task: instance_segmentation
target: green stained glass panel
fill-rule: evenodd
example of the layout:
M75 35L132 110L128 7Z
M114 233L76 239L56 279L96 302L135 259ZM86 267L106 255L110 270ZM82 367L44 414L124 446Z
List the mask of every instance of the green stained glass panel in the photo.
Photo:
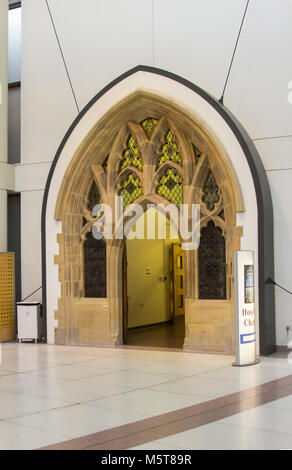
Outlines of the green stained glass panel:
M159 185L157 191L158 194L179 207L183 202L183 187L182 180L181 176L177 173L175 173L172 169L168 168L164 175L160 178Z
M141 123L143 128L147 135L149 139L150 139L156 125L158 121L159 120L157 120L153 118L148 118Z
M199 149L193 144L192 143L195 159L196 164L197 164L201 156L201 153Z
M130 204L132 203L143 194L143 191L141 185L140 178L131 173L122 181L122 187L119 192L119 196L123 196L123 210Z
M138 147L133 137L131 135L128 141L127 148L124 152L123 154L123 158L120 166L120 170L121 170L129 166L133 166L141 170L143 169L141 155Z
M205 204L206 204L207 208L211 211L214 209L215 205L219 200L219 189L217 183L213 174L210 169L207 177L203 191L203 195L202 199Z
M171 161L178 164L182 166L182 159L180 154L178 151L178 147L175 141L175 137L173 133L169 130L166 136L166 143L162 146L161 155L158 160L158 162L157 166L159 167L164 163L168 161Z

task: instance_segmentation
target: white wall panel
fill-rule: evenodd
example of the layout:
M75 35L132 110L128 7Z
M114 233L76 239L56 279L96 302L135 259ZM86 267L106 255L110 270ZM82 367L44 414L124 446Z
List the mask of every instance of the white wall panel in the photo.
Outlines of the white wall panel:
M8 82L8 7L7 2L2 1L0 4L0 73L0 161L7 162L7 130L8 132L7 125L8 97L7 80Z
M85 2L78 0L49 0L49 5L68 69L80 108L83 108L94 95L115 78L138 64L153 65L152 2L143 0L89 0Z
M69 126L77 114L77 110L75 104L49 15L44 0L33 1L29 0L24 0L22 4L22 20L24 25L22 35L22 86L21 103L22 107L21 118L22 122L21 137L21 161L25 163L52 161L57 149Z
M221 97L234 48L247 0L182 0L178 2L174 0L154 0L154 16L155 28L154 32L155 42L155 66L168 70L182 76L219 98Z
M8 28L8 83L21 81L21 8L16 8L9 11L8 20L9 21Z
M237 117L245 127L252 138L258 138L288 135L292 135L292 106L288 104L288 82L292 80L292 56L291 52L292 36L292 0L251 0L238 46L225 96L225 104Z
M10 164L19 163L20 161L20 124L21 126L20 118L20 114L21 110L20 107L20 103L21 87L19 86L8 88L8 161Z
M292 135L291 137L267 139L253 141L262 159L264 166L266 170L270 170L285 169L292 168Z
M41 272L41 211L42 207L43 191L29 191L21 194L21 254L22 286L22 298L24 298L41 286L42 281ZM41 301L42 291L40 290L29 299L32 301Z
M272 171L268 172L268 176L272 194L274 210L275 257L275 281L292 292L292 278L291 274L292 258L292 226L291 193L292 170ZM282 346L286 333L286 326L292 326L292 296L276 287L275 289L276 295L276 322L277 344Z
M50 161L45 163L39 163L29 164L15 165L15 191L17 192L37 190L41 190L45 189L47 178L51 165Z
M3 190L9 190L14 191L15 185L15 177L14 166L0 161L0 189Z

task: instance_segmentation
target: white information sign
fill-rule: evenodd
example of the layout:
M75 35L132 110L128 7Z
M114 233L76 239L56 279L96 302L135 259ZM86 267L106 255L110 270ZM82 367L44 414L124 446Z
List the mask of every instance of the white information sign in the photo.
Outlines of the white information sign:
M235 312L235 329L236 351L236 362L232 365L239 366L245 366L258 363L259 361L256 357L256 332L255 309L255 302L254 297L255 293L254 280L254 255L253 251L234 251L234 290Z

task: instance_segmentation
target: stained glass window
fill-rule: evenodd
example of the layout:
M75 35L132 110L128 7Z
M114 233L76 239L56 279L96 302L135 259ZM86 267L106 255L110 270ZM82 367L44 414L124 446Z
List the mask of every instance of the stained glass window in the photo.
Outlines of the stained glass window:
M210 169L203 190L203 195L202 199L203 201L206 205L208 209L208 210L212 211L214 209L215 205L219 200L219 189L217 183L213 174Z
M122 187L119 192L119 195L123 197L123 209L125 209L128 205L132 203L143 194L142 186L141 185L140 178L135 175L131 173L122 181Z
M148 118L141 123L143 128L147 135L149 139L150 139L156 125L158 121L159 120L157 120L153 118Z
M94 182L91 187L90 192L88 198L88 204L87 208L91 211L93 210L94 206L100 203L100 196L99 191L95 182Z
M136 143L133 137L131 135L128 141L127 147L123 154L123 159L120 166L120 170L121 170L129 166L133 166L139 168L137 169L142 170L142 161L140 152Z
M166 143L162 146L161 155L158 160L157 166L159 167L164 163L170 160L181 165L182 165L182 159L180 154L178 151L178 147L175 141L175 137L173 133L169 130L167 133L166 138Z
M157 191L159 195L163 197L169 201L175 204L179 207L183 202L183 184L181 176L177 173L176 173L170 168L168 168L165 173L160 179L159 184Z
M196 164L198 163L200 156L201 158L201 153L197 146L193 144L192 143L195 159Z
M225 240L221 229L215 226L214 222L210 221L207 226L202 229L199 250L199 299L226 299L226 267Z

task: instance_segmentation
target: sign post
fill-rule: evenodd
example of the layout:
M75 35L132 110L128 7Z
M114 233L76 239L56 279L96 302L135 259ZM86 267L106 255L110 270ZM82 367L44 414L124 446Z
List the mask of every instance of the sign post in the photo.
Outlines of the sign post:
M255 310L255 303L254 296L255 292L254 283L254 255L253 251L234 251L234 290L235 312L235 329L236 351L236 359L233 366L246 366L255 364L259 362L256 356L256 333Z

